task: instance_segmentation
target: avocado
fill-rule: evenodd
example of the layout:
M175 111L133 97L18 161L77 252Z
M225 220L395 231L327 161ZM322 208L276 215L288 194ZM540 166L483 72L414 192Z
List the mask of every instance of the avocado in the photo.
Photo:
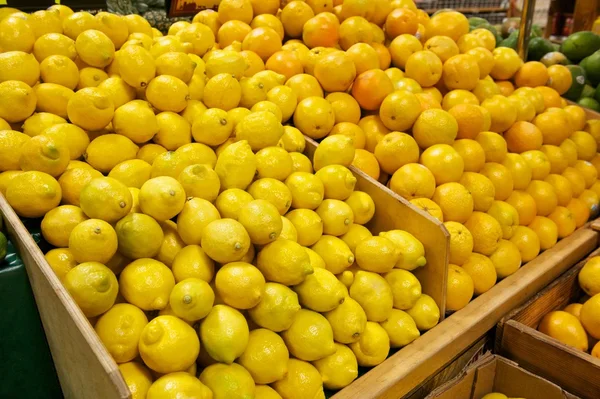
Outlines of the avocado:
M596 93L596 89L592 86L588 84L585 84L581 95L580 98L590 98L594 97Z
M577 103L582 106L589 108L597 112L600 112L600 102L593 98L586 98L588 97L580 99Z
M572 77L572 83L570 88L567 92L563 94L564 97L572 101L577 101L581 96L585 84L586 78L585 72L583 68L577 65L567 65L566 67L570 70Z
M553 52L554 48L549 40L541 37L532 37L529 43L527 61L538 61L544 56L548 53Z
M591 55L585 58L581 61L580 65L584 70L586 74L586 78L590 81L592 86L597 86L600 82L600 49Z
M561 65L568 65L568 59L562 53L555 51L547 53L539 60L547 67L558 64Z
M568 58L574 62L577 63L600 49L600 36L593 32L589 31L580 31L571 35L562 43L560 51Z

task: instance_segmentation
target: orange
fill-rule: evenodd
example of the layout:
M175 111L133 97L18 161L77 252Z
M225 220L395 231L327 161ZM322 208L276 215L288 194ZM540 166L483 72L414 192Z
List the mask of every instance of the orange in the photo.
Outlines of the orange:
M400 167L392 176L389 183L390 189L399 195L409 200L416 198L430 198L433 196L435 189L435 179L431 171L424 166L416 163L411 163Z
M577 153L578 159L582 160L591 161L595 157L597 150L597 145L596 141L592 135L586 132L582 131L576 131L568 138L574 142L577 148Z
M526 191L532 196L536 203L537 215L542 216L547 216L554 211L558 204L558 199L553 186L548 182L540 180L533 180L528 187Z
M497 220L488 214L476 211L472 213L471 217L466 221L465 226L472 233L474 245L473 250L477 253L488 256L493 254L496 250L502 238L502 229Z
M389 51L385 45L378 43L371 43L371 46L375 49L377 56L379 60L379 68L383 70L384 70L390 67L391 63L391 55Z
M371 70L358 75L352 87L352 94L362 108L366 110L377 110L387 95L394 91L392 83L390 79L384 71L377 69L375 70Z
M590 216L590 209L586 203L582 200L577 198L573 198L566 207L571 211L574 216L577 228L583 226L588 220Z
M217 35L217 39L220 47L224 48L230 45L235 41L242 42L248 33L250 33L252 29L249 25L241 21L235 20L231 20L224 23L219 29Z
M572 76L568 68L562 65L551 65L547 70L549 79L547 85L553 89L561 95L568 91L572 84Z
M353 145L355 149L364 149L366 142L366 137L364 131L357 125L352 123L346 122L341 122L335 125L330 132L329 136L338 134L343 135L350 137L353 141Z
M418 24L416 13L406 8L397 8L388 14L385 24L385 29L387 36L391 39L393 39L400 35L405 34L413 35L417 32Z
M364 17L355 16L347 19L342 22L339 29L339 34L340 38L339 43L342 49L346 50L356 43L365 43L370 44L373 40L373 30L369 22Z
M440 103L442 102L443 97L440 91L435 87L432 87L428 88L424 88L422 93L432 95L435 100Z
M544 105L546 109L553 107L561 108L561 99L560 95L557 91L552 88L544 86L535 87L535 90L541 93L544 101Z
M434 36L447 36L456 42L462 36L469 32L469 23L467 18L461 13L454 11L449 11L447 12L443 12L436 15L432 16L425 26L426 30L426 38L428 39Z
M551 169L551 164L548 158L542 151L536 150L532 150L521 153L521 155L530 167L532 172L532 179L537 180L542 180L546 178L550 173Z
M389 46L389 50L392 58L392 64L396 67L404 69L407 61L410 56L414 53L423 49L421 42L413 35L407 34L402 34L393 39Z
M510 196L514 188L514 184L511 173L506 167L498 163L489 162L485 164L480 173L489 179L495 187L495 194L494 198L497 200L504 201Z
M471 194L473 198L474 207L474 211L487 212L494 200L495 194L495 188L493 183L485 176L481 174L473 172L464 172L459 181Z
M450 58L454 56L459 54L459 49L457 45L454 40L449 37L445 36L434 36L429 39L425 42L424 49L432 52L437 55L442 62L446 62Z
M315 14L326 13L331 13L333 10L333 1L331 0L306 0L306 2L313 10Z
M371 115L365 117L360 120L358 124L361 129L365 132L366 140L365 149L368 151L373 152L377 144L390 130L386 128L379 116L375 115Z
M287 81L285 85L291 88L298 97L298 102L309 97L323 97L323 91L317 79L313 76L306 74L302 74L294 76Z
M594 183L590 189L591 190L595 192L599 195L600 195L600 181L596 181L598 182Z
M455 106L462 104L479 105L479 101L475 95L467 90L457 89L448 92L443 98L442 103L443 109L449 110Z
M359 74L371 69L380 69L379 57L377 52L371 45L364 43L357 43L352 46L346 51L346 55L351 59L355 66L356 73Z
M592 119L585 122L584 127L583 129L579 129L575 128L574 130L583 130L591 134L594 139L595 139L597 143L600 143L600 120L599 120ZM567 111L572 118L573 116L573 111L569 112L568 108L573 106L567 106L569 107L565 107L565 111ZM585 114L585 110L584 113Z
M335 115L335 123L348 122L357 124L359 122L361 115L361 111L358 102L350 95L346 93L330 93L326 98L332 105Z
M331 92L343 92L349 89L355 79L357 72L355 65L351 57L342 51L337 51L320 58L317 62L314 69L314 75L325 90Z
M324 17L320 15L316 15L308 20L304 25L302 33L302 39L306 46L311 49L317 47L334 47L338 44L339 38L339 33L340 25L337 19L333 20Z
M494 59L493 55L490 50L482 47L478 47L470 50L466 52L466 54L475 58L480 71L479 78L483 79L488 76L492 69L494 64Z
M423 92L421 93L416 93L415 95L419 101L421 105L421 111L425 111L431 109L442 109L441 105L432 94Z
M248 0L224 0L220 2L218 9L218 17L219 21L223 24L230 20L239 20L249 24L251 22L253 14L253 10L252 3Z
M492 52L495 61L490 76L495 80L508 80L512 78L522 66L523 62L515 50L507 47L497 47Z
M513 104L505 97L498 95L494 95L494 96L485 100L480 104L490 112L491 118L491 125L490 130L497 133L502 133L509 129L515 122L517 117L517 111Z
M455 141L453 144L453 148L457 151L462 158L464 163L464 172L479 172L484 165L486 160L484 150L482 147L477 141L469 139L461 139Z
M471 104L458 104L449 109L448 113L454 117L458 125L458 129L457 138L462 139L474 139L481 132L490 127L486 120L483 110L480 106Z
M551 166L550 173L561 174L568 166L568 160L566 157L564 151L560 147L551 145L543 145L540 150L545 154L549 161Z
M411 128L421 113L421 104L415 94L405 91L395 91L384 98L379 110L379 116L386 127L391 130L398 131L406 131Z
M518 226L515 230L512 237L510 239L511 242L516 245L521 255L522 262L525 263L530 261L537 257L540 251L540 241L537 235L533 230L528 227L524 226Z
M545 110L545 106L543 97L541 93L532 88L526 87L522 87L515 90L512 94L526 97L529 101L533 104L537 114L541 113Z
M354 166L369 176L376 180L380 178L380 168L379 164L377 160L373 154L363 149L356 149L354 158L352 164Z
M443 223L443 214L440 208L436 203L431 200L427 198L415 198L410 200L410 203L429 214Z
M573 196L573 194L570 181L565 177L559 174L549 174L544 180L552 185L556 194L559 206L567 206L570 202Z
M504 133L504 137L507 143L508 150L512 152L521 153L527 151L540 149L542 145L543 139L542 133L534 124L524 121L520 121L515 123Z
M415 139L406 133L394 132L388 134L376 145L374 153L380 165L382 170L389 174L393 174L398 169L405 164L418 162L419 156L419 148Z
M464 169L464 162L456 150L448 144L436 144L425 150L421 155L419 162L428 168L433 173L437 185L445 183L458 181L463 173Z
M471 300L474 294L474 283L472 278L462 267L451 264L448 267L448 274L446 298L446 305L448 310L455 311L464 308Z
M559 206L547 217L551 220L556 224L558 237L560 239L564 238L570 235L574 232L576 228L576 224L574 216L568 208L561 206Z
M540 130L542 132L544 144L560 145L565 139L569 138L573 131L570 125L568 115L564 110L558 110L555 112L544 112L536 116L533 122Z
M518 154L512 153L508 153L502 163L511 173L513 180L513 185L515 190L519 190L526 189L530 182L532 178L532 172L530 167L528 163Z
M460 37L457 44L461 53L464 54L473 49L478 48L484 48L485 44L481 38L473 34L469 33Z
M265 65L266 69L274 71L285 76L286 80L297 74L301 74L304 72L302 64L296 53L288 50L289 51L279 51L273 54L267 61Z
M292 1L285 6L282 10L280 16L286 35L293 38L297 38L302 36L304 24L314 16L314 12L310 6L303 1Z
M476 253L472 253L463 264L462 267L472 278L474 283L474 294L479 295L485 293L495 285L497 280L497 274L493 263L487 256Z
M556 243L558 239L558 228L556 224L550 219L546 217L540 216L536 216L532 222L527 226L535 232L538 237L540 242L540 246L541 250L545 250L553 247Z
M398 91L408 91L416 94L417 93L421 93L424 91L423 90L419 84L414 79L408 78L404 77L406 78L402 78L392 84L394 84L394 89Z
M540 62L536 61L531 61L523 64L514 76L514 81L517 87L533 87L544 86L548 80L549 76L548 71L545 65Z
M254 19L252 20L251 24L251 28L253 29L261 27L267 27L271 28L277 32L280 36L283 41L285 35L283 26L280 20L276 16L269 14L263 14L261 15L256 15Z
M566 107L565 106L564 110L568 115L569 120L574 131L584 130L586 126L586 114L583 108L579 106L575 105L570 105Z
M564 154L567 159L569 166L573 166L577 160L577 147L575 143L571 140L570 139L566 139L561 143L560 147Z
M444 217L444 221L453 221L461 223L465 223L473 212L473 198L467 189L459 183L453 182L449 182L438 186L435 191L432 200L439 205Z
M585 187L589 189L597 181L598 173L594 165L590 162L582 160L578 160L573 167L581 173L584 178L585 182Z
M500 94L507 97L509 96L513 93L515 89L513 83L509 81L497 81L496 84L500 90Z
M491 162L502 163L507 155L507 144L503 137L496 133L487 131L479 133L475 139L482 147L485 153L486 162Z
M391 2L383 0L377 0L372 2L374 3L372 13L369 20L376 25L381 26L384 24L387 16L393 9ZM341 3L343 0L335 0Z
M581 172L577 169L573 167L567 167L561 175L569 180L572 189L573 197L579 197L586 187L586 183L585 178Z
M506 200L505 202L514 207L519 215L519 223L522 225L527 225L531 223L537 214L537 206L535 201L533 197L525 191L515 190Z
M494 265L497 273L498 278L504 278L516 272L520 268L522 261L519 249L513 242L503 239L498 243L498 247L494 253L490 255L490 259Z
M433 86L438 82L442 75L442 67L443 69L442 61L433 52L427 51L417 51L410 56L407 61L405 67L405 76L413 79L418 82L421 87L429 87Z
M533 121L536 115L535 107L533 105L526 97L522 96L518 96L509 96L508 98L510 102L514 105L517 111L517 121L525 121L529 122Z
M600 203L600 199L597 193L594 191L586 189L579 197L579 200L583 201L586 204L590 211L590 217L594 218L598 215Z
M457 135L458 129L458 125L454 117L449 113L440 109L432 109L423 112L419 115L412 129L412 134L420 148L424 149L432 146L436 144L452 144Z
M460 54L452 57L445 62L443 66L443 73L442 77L446 87L451 90L456 89L473 90L476 86L479 80L480 71L476 59L470 55Z
M281 49L282 43L281 38L277 32L271 28L265 27L261 27L252 30L251 32L247 34L242 43L242 49L251 51L257 54L265 62L275 53Z

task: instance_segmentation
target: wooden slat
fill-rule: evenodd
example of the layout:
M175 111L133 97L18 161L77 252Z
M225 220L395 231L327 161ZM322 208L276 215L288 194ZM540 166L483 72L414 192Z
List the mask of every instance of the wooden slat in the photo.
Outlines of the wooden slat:
M79 399L84 398L93 399L131 398L131 395L115 363L83 314L62 285L46 261L44 256L19 219L0 193L0 213L4 218L9 237L18 250L25 265L36 301L65 398Z
M546 251L523 267L519 271L500 282L489 291L475 299L471 303L407 346L334 396L335 399L395 399L403 397L440 370L468 348L478 339L489 330L507 313L524 302L542 288L587 255L595 248L598 241L598 233L588 228L583 228L561 241L553 248Z
M426 212L416 207L402 197L398 195L385 186L351 165L350 169L357 179L356 189L366 192L373 198L376 210L374 217L367 226L373 233L395 229L401 229L409 232L422 242L425 248L427 262L426 266L413 271L423 286L423 292L431 296L439 306L443 320L445 312L445 303L447 272L449 257L450 236L443 223ZM305 154L311 159L318 144L313 140L305 136L307 144Z

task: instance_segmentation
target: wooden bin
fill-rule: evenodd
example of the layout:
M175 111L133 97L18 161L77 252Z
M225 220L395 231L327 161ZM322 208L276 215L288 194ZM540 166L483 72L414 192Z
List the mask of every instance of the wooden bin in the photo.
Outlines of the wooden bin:
M600 398L600 360L584 352L566 345L551 337L540 332L536 329L540 321L547 313L564 308L568 304L579 301L585 294L578 285L578 274L588 259L585 259L564 274L522 306L516 309L500 321L497 328L496 349L498 353L516 361L525 368L558 384L567 390L584 398ZM600 256L600 249L596 249L590 256Z

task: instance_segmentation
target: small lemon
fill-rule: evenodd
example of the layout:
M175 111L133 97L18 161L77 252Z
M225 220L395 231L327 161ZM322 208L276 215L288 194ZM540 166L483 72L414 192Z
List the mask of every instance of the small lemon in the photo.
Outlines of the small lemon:
M129 102L133 101L136 97L136 93L135 89L127 84L124 80L117 76L111 76L100 83L97 87L103 90L108 93L113 102L116 109Z
M180 282L186 279L193 278L197 278L208 282L212 281L214 274L214 261L208 257L199 245L188 245L183 248L176 254L172 264L172 271L176 282Z
M322 377L319 372L314 366L307 362L296 359L290 358L288 362L288 374L282 379L273 383L273 387L281 397L288 398L310 398L321 399L325 397L323 390L323 382Z
M382 236L375 236L364 239L356 246L354 251L357 263L360 268L364 270L379 273L385 273L392 270L402 255L397 246L390 240Z
M69 237L69 248L78 263L89 262L99 262L105 264L111 259L116 252L118 244L117 236L115 231L112 226L103 220L95 219L90 219L80 223L73 228Z
M240 209L238 216L238 220L244 227L248 233L253 244L264 245L276 240L279 236L283 227L278 209L268 201L259 199L251 202Z
M303 154L296 152L292 152L290 155L292 159L293 165L293 172L300 172L313 173L313 169L311 161Z
M347 244L351 251L355 254L357 245L364 240L368 238L372 237L372 233L365 227L361 225L354 223L350 227L347 233L339 237Z
M342 303L334 309L324 314L331 326L335 341L346 344L350 344L359 340L366 327L367 317L365 312L359 303L350 297L346 297L343 303Z
M79 127L73 124L61 123L62 124L57 124L47 128L43 132L44 135L49 136L55 139L64 141L69 151L70 159L75 160L79 159L84 153L90 142L89 138L85 131Z
M151 171L152 168L150 164L140 159L133 159L122 162L117 165L109 172L108 176L119 181L129 188L140 188L146 181L150 179Z
M315 312L303 309L297 312L289 329L281 334L291 354L296 358L307 361L314 361L330 355L335 352L332 329L325 317Z
M326 138L319 144L314 154L313 162L315 171L318 171L324 167L330 165L340 165L348 167L352 163L355 153L354 141L350 137L343 135L334 135Z
M419 267L423 267L426 263L424 246L418 239L408 232L401 230L389 230L391 231L379 233L381 236L386 238L393 242L401 251L402 255L399 261L397 262L395 267L411 271Z
M242 95L242 90L239 82L235 77L228 73L220 73L208 79L205 86L202 100L207 107L212 108L217 108L226 111L236 108L240 103Z
M71 122L85 130L90 130L92 131L104 129L112 120L114 115L114 104L110 96L104 90L93 87L88 87L77 91L70 99L67 106L68 117Z
M11 206L19 216L32 218L41 217L60 203L61 197L61 188L57 181L51 176L45 173L44 172L25 172L12 179L6 188L6 199Z
M196 278L187 278L177 283L174 287L170 294L169 305L175 315L189 322L195 322L207 316L211 310L214 302L214 293L211 287L206 281Z
M375 205L373 200L370 195L364 192L360 191L355 191L344 201L349 205L352 210L354 217L354 223L362 225L367 223L371 220L374 215L375 211Z
M120 292L127 301L135 305L143 310L157 310L164 309L167 305L169 301L169 296L175 284L174 278L172 272L161 262L151 259L139 259L126 266L122 272L119 279L120 285Z
M23 133L24 133L32 137L42 134L46 129L54 125L58 124L62 124L67 123L65 119L59 116L50 113L44 112L37 112L25 120L22 126Z
M307 172L293 172L285 181L285 183L290 190L292 197L292 207L295 208L315 209L322 203L325 193L325 186L319 177Z
M177 149L176 153L181 155L190 165L195 164L205 164L210 165L213 169L218 158L215 153L211 148L206 145L199 143L190 143L182 146Z
M41 36L35 41L32 52L39 63L43 62L48 57L55 55L60 55L65 56L72 60L75 60L77 56L77 52L75 48L75 42L71 38L59 33L48 33Z
M184 242L189 245L194 244L200 244L203 236L203 230L206 225L213 221L220 219L219 211L209 201L199 198L192 198L185 202L182 210L179 215L177 221L179 234Z
M159 129L153 139L154 142L169 150L173 151L186 144L190 144L192 140L191 125L184 117L173 112L162 112L155 117L158 123Z
M335 199L343 201L349 197L353 191L357 180L349 169L341 165L329 165L324 167L315 173L315 176L319 178L323 183L324 187L324 199Z
M144 143L152 139L159 131L159 125L156 117L149 103L142 100L134 100L124 104L115 110L114 117L112 123L115 132L129 138L135 143Z
M422 294L413 307L405 311L413 318L419 331L426 331L438 324L440 316L440 312L439 308L433 299L429 296L425 294Z
M250 114L241 120L236 127L235 131L235 135L238 140L246 140L250 145L253 151L257 151L265 147L276 146L283 135L284 131L283 126L276 116L269 112L265 111L261 111Z
M251 184L247 191L250 195L256 199L266 200L276 207L281 215L284 215L290 207L292 203L292 196L288 187L280 181L273 178L263 178L257 180Z
M390 341L390 346L393 348L399 348L407 345L420 336L420 333L412 317L402 310L393 309L388 319L380 324L388 334Z
M155 159L160 155L167 152L165 148L161 146L156 144L150 143L151 144L146 144L141 147L137 152L137 158L142 160L152 165L153 165Z
M190 99L189 94L189 90L187 86L182 80L170 75L160 75L150 81L146 89L146 97L151 104L160 111L170 111L178 113L184 110L187 105L187 100ZM208 102L206 106L210 106Z
M143 184L140 190L140 206L143 212L153 217L157 220L162 221L167 220L172 218L181 212L185 203L185 191L179 182L173 178L168 176L161 176L149 180Z
M255 390L255 396L264 399L281 399L281 397L274 389L267 385L256 385Z
M248 251L251 244L249 236L243 225L235 220L226 218L217 220L211 222L205 226L201 241L202 249L214 260L220 263L227 263L240 260Z
M118 51L115 59L118 63L120 76L126 83L136 89L142 89L147 87L149 83L154 77L156 73L156 67L155 62L152 56L147 50L140 46L128 46Z
M593 257L588 259L584 266L579 273L578 277L579 285L588 295L593 296L600 293L600 257Z
M214 168L218 175L221 181L221 185L223 189L236 188L244 189L251 184L256 172L256 158L250 146L246 140L242 140L228 146L220 155Z
M298 236L297 238L297 233L296 229L292 223L285 217L281 215L282 224L283 226L282 231L279 238L297 242ZM311 260L311 265L312 263L312 258Z
M218 196L215 202L215 205L223 218L231 218L237 220L240 210L254 199L250 193L236 188L232 188L224 191Z
M340 239L340 238L328 235L323 235L318 240L311 248L315 252L322 257L325 262L327 270L328 270L334 274L339 274L341 273L354 263L355 257L346 243Z
M363 271L358 271L355 275L354 281L350 287L349 292L350 296L358 302L364 308L368 320L381 322L388 318L393 306L393 296L391 287L383 277L375 273Z
M285 149L278 147L266 147L256 153L257 169L258 178L273 178L277 180L283 181L292 173L293 165L291 157Z
M538 326L539 331L554 338L567 345L578 349L587 352L588 348L588 338L580 320L572 314L562 311L554 311L545 315L540 322Z
M93 139L85 151L84 156L85 160L95 169L103 173L109 173L115 166L124 161L137 158L138 146L129 139L121 135L113 134L105 134Z
M0 130L0 171L19 170L20 168L19 162L22 152L23 145L30 140L29 136L25 134L12 130L10 130L10 126L5 130Z
M80 223L88 219L88 218L79 207L68 205L60 206L52 210L45 215L41 223L41 231L44 239L54 246L60 248L68 247L71 231Z
M267 100L277 105L281 111L282 115L282 122L288 121L292 116L296 108L298 99L297 96L291 88L283 85L280 85L275 87L268 91L267 96Z
M54 83L65 87L71 90L75 90L79 82L79 71L74 61L65 55L52 55L45 58L41 63L39 67L40 69L41 80L46 83Z
M252 321L261 327L266 328L272 331L279 332L289 329L292 324L295 314L301 309L298 299L298 295L289 288L282 284L267 282L263 292L262 299L257 306L248 310L248 313Z
M132 199L131 194L125 185L117 180L109 177L94 178L81 190L80 199L80 205L82 209L88 217L93 218L101 219L110 223L114 223L129 213L132 205Z
M367 322L365 330L358 341L350 344L349 347L354 353L360 366L367 367L373 367L383 362L388 356L390 348L390 339L385 329L377 323L371 322Z
M148 322L147 318L143 311L132 305L124 303L120 303L115 305L98 319L94 328L100 339L117 363L123 363L131 361L139 355L138 345L142 331Z
M194 121L192 127L192 133L195 141L201 143L212 146L216 146L225 142L230 136L233 130L233 125L229 120L227 112L221 109L215 108L210 108L197 117Z
M132 399L141 399L146 398L148 390L152 384L152 376L149 369L139 362L131 362L123 363L118 365L120 373L125 381L125 383L132 394Z
M287 285L297 285L304 281L306 277L314 272L310 260L309 256L302 246L293 241L279 239L268 244L258 253L257 262L257 266L264 275L266 280L276 282Z
M195 376L183 371L178 372L170 373L159 378L151 385L145 397L148 399L173 399L178 396L182 395L199 399L209 399L214 397L210 389L197 378Z
M160 226L163 232L163 239L159 250L156 259L164 263L169 267L172 266L174 259L178 252L186 246L177 231L177 224L170 220L168 220L161 223Z
M384 277L390 286L392 291L394 308L402 310L407 310L414 306L422 293L421 285L418 279L409 271L399 269L401 270L393 270L385 274Z
M195 361L200 351L200 342L194 329L183 321L173 316L158 316L148 323L144 328L141 335L139 343L139 352L145 364L153 370L160 373L170 373L187 370Z
M113 305L116 299L119 289L116 277L112 271L102 264L97 262L85 262L79 264L68 272L63 281L65 287L83 312L86 317L95 317L109 310Z
M157 75L171 75L181 80L186 83L189 83L194 73L197 64L186 54L182 52L167 52L155 58L156 71Z
M249 337L249 330L248 325L243 315L237 310L226 305L215 305L211 311L202 322L200 326L200 336L203 346L211 357L216 360L223 363L230 364L244 352L248 343Z
M298 294L300 303L307 308L319 312L328 312L334 309L344 302L347 294L345 286L330 272L323 268L315 268L313 274L308 275L302 283L294 287L295 292Z
M101 173L93 169L86 169L76 168L65 171L61 176L58 181L62 190L62 202L65 204L79 206L80 204L80 197L82 189L93 179L103 177Z
M45 258L48 263L58 278L62 282L67 273L73 268L78 265L74 257L69 248L56 248L49 251L45 254Z
M218 176L214 170L209 165L203 164L196 164L186 167L180 174L178 179L185 191L185 193L188 198L192 197L201 198L213 202L215 201L219 193L220 185L220 181Z
M129 213L116 224L116 229L119 245L119 252L123 255L130 259L151 258L157 255L163 242L164 236L162 229L156 220L147 215L139 213Z
M282 338L272 331L265 329L257 329L250 332L248 344L244 352L238 360L239 364L246 368L256 383L264 384L268 384L282 379L287 372L287 368L289 357L289 353Z
M114 44L107 35L100 31L92 29L85 31L78 35L75 44L76 49L81 60L92 67L103 68L109 65L113 60L115 53L115 48Z
M79 76L79 81L77 87L77 91L85 88L96 88L104 81L109 78L108 74L101 69L90 67L80 67ZM81 60L78 57L77 61ZM104 93L108 95L107 91Z
M254 307L260 302L264 288L265 283L265 279L259 270L253 265L243 262L233 262L225 265L217 272L215 279L215 285L217 293L220 296L224 303L237 309L249 309Z
M251 397L254 395L255 383L250 373L241 365L236 363L232 364L214 364L205 368L200 375L200 381L208 387L212 391L213 399L222 399L239 397L240 398Z
M24 171L37 171L44 172L52 176L57 177L65 171L70 159L69 150L64 142L51 136L39 135L26 141L20 148L21 154L19 162L20 168Z
M323 384L326 389L341 389L348 385L358 377L358 365L356 357L352 350L348 346L336 343L335 345L336 351L335 353L322 359L318 360L312 363L323 377Z
M302 153L305 148L306 142L301 132L297 129L291 126L284 126L284 133L277 145L282 148L291 153Z

